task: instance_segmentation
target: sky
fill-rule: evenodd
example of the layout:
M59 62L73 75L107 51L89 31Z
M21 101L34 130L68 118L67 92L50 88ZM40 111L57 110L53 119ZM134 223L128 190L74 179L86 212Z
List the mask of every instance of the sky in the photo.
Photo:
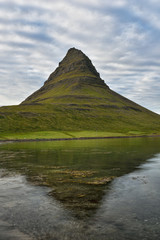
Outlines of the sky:
M160 8L160 0L70 0L0 0L0 106L5 105L15 105L21 102L32 93L41 87L52 71L54 71L58 64L64 57L69 48L74 47L83 51L89 57L99 73L101 77L111 89L141 105L151 110L160 114Z

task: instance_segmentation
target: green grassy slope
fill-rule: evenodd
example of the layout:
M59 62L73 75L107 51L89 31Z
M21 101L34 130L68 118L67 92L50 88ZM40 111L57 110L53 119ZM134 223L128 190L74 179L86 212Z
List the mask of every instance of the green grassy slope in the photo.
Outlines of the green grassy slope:
M55 105L47 104L41 105L24 105L5 107L0 107L0 134L3 135L9 133L17 133L39 131L102 131L116 133L122 133L126 134L133 133L151 134L156 133L160 133L160 119L159 115L153 113L145 110L143 112L129 108L115 108L90 104L86 105L71 105L59 104Z

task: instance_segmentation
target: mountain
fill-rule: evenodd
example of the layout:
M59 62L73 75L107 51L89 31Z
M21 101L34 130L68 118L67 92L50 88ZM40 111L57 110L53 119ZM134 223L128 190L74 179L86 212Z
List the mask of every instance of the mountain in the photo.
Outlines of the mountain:
M48 79L41 88L32 94L19 105L15 106L1 107L0 110L0 131L2 135L7 132L10 133L14 133L44 131L102 131L129 135L136 134L155 134L160 133L160 116L157 114L150 111L122 96L111 90L101 78L99 74L89 58L81 51L74 48L68 50L66 55L54 72L50 75Z
M107 88L107 86L101 78L99 74L96 70L92 63L86 55L79 50L75 49L76 48L71 48L68 52L64 59L60 62L58 68L50 75L48 79L41 88L26 99L22 104L37 103L72 103L74 102L78 103L82 99L88 103L88 99L96 99L95 93L99 90L99 93L104 95L102 92L102 88ZM99 98L103 98L100 95ZM88 91L85 90L90 90Z

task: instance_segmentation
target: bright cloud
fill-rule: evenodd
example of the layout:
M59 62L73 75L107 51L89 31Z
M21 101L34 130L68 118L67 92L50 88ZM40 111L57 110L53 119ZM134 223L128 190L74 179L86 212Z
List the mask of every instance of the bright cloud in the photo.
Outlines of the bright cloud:
M0 5L0 82L1 86L0 97L0 105L17 104L25 99L30 94L41 86L62 59L70 47L75 47L82 50L93 62L101 76L112 89L138 103L154 111L160 113L159 103L160 101L160 86L159 82L160 70L160 49L159 45L160 29L160 23L159 19L160 9L160 4L158 0L139 1L125 0L107 1L97 0L71 0L67 1L63 0L36 0L32 1L20 0L1 0Z

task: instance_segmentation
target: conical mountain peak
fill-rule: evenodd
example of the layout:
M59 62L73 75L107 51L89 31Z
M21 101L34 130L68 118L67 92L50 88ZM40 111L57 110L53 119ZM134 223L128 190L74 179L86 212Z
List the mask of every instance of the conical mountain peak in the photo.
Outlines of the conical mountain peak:
M63 60L59 63L59 67L65 66L67 67L68 65L69 69L76 69L83 72L89 72L93 74L94 76L99 77L101 77L100 76L96 69L93 65L91 61L82 51L75 48L70 48L67 53Z
M89 60L89 59L82 51L75 48L70 48L67 53L63 60L59 63L59 67L60 66L64 64L69 64L76 61L80 61L84 60L92 62Z
M96 78L99 78L100 80L100 76L96 69L93 65L91 61L82 51L75 48L70 48L67 53L66 55L60 63L56 70L50 75L48 79L45 83L48 84L64 79L72 78L76 76L77 77L91 77L95 78L93 80Z
M59 93L59 98L61 97L75 95L77 100L77 95L82 96L86 95L87 88L91 95L91 91L97 91L98 88L102 88L106 89L108 87L102 79L101 79L99 74L89 58L85 55L82 51L75 48L70 48L66 55L63 59L59 64L59 65L53 73L51 73L48 79L41 88L26 99L23 103L36 102L53 102ZM92 88L92 90L88 89Z
M52 73L46 82L46 83L50 83L52 81L59 81L59 79L72 78L75 76L78 77L87 77L85 76L96 78L100 78L100 76L96 69L93 65L91 61L82 51L75 48L70 48L67 53L65 57L63 59L59 64L58 68Z
M73 47L74 48L70 48L67 53L63 60L62 61L62 62L68 59L70 59L70 60L75 58L75 57L79 58L78 57L83 59L84 58L88 57L80 50Z

